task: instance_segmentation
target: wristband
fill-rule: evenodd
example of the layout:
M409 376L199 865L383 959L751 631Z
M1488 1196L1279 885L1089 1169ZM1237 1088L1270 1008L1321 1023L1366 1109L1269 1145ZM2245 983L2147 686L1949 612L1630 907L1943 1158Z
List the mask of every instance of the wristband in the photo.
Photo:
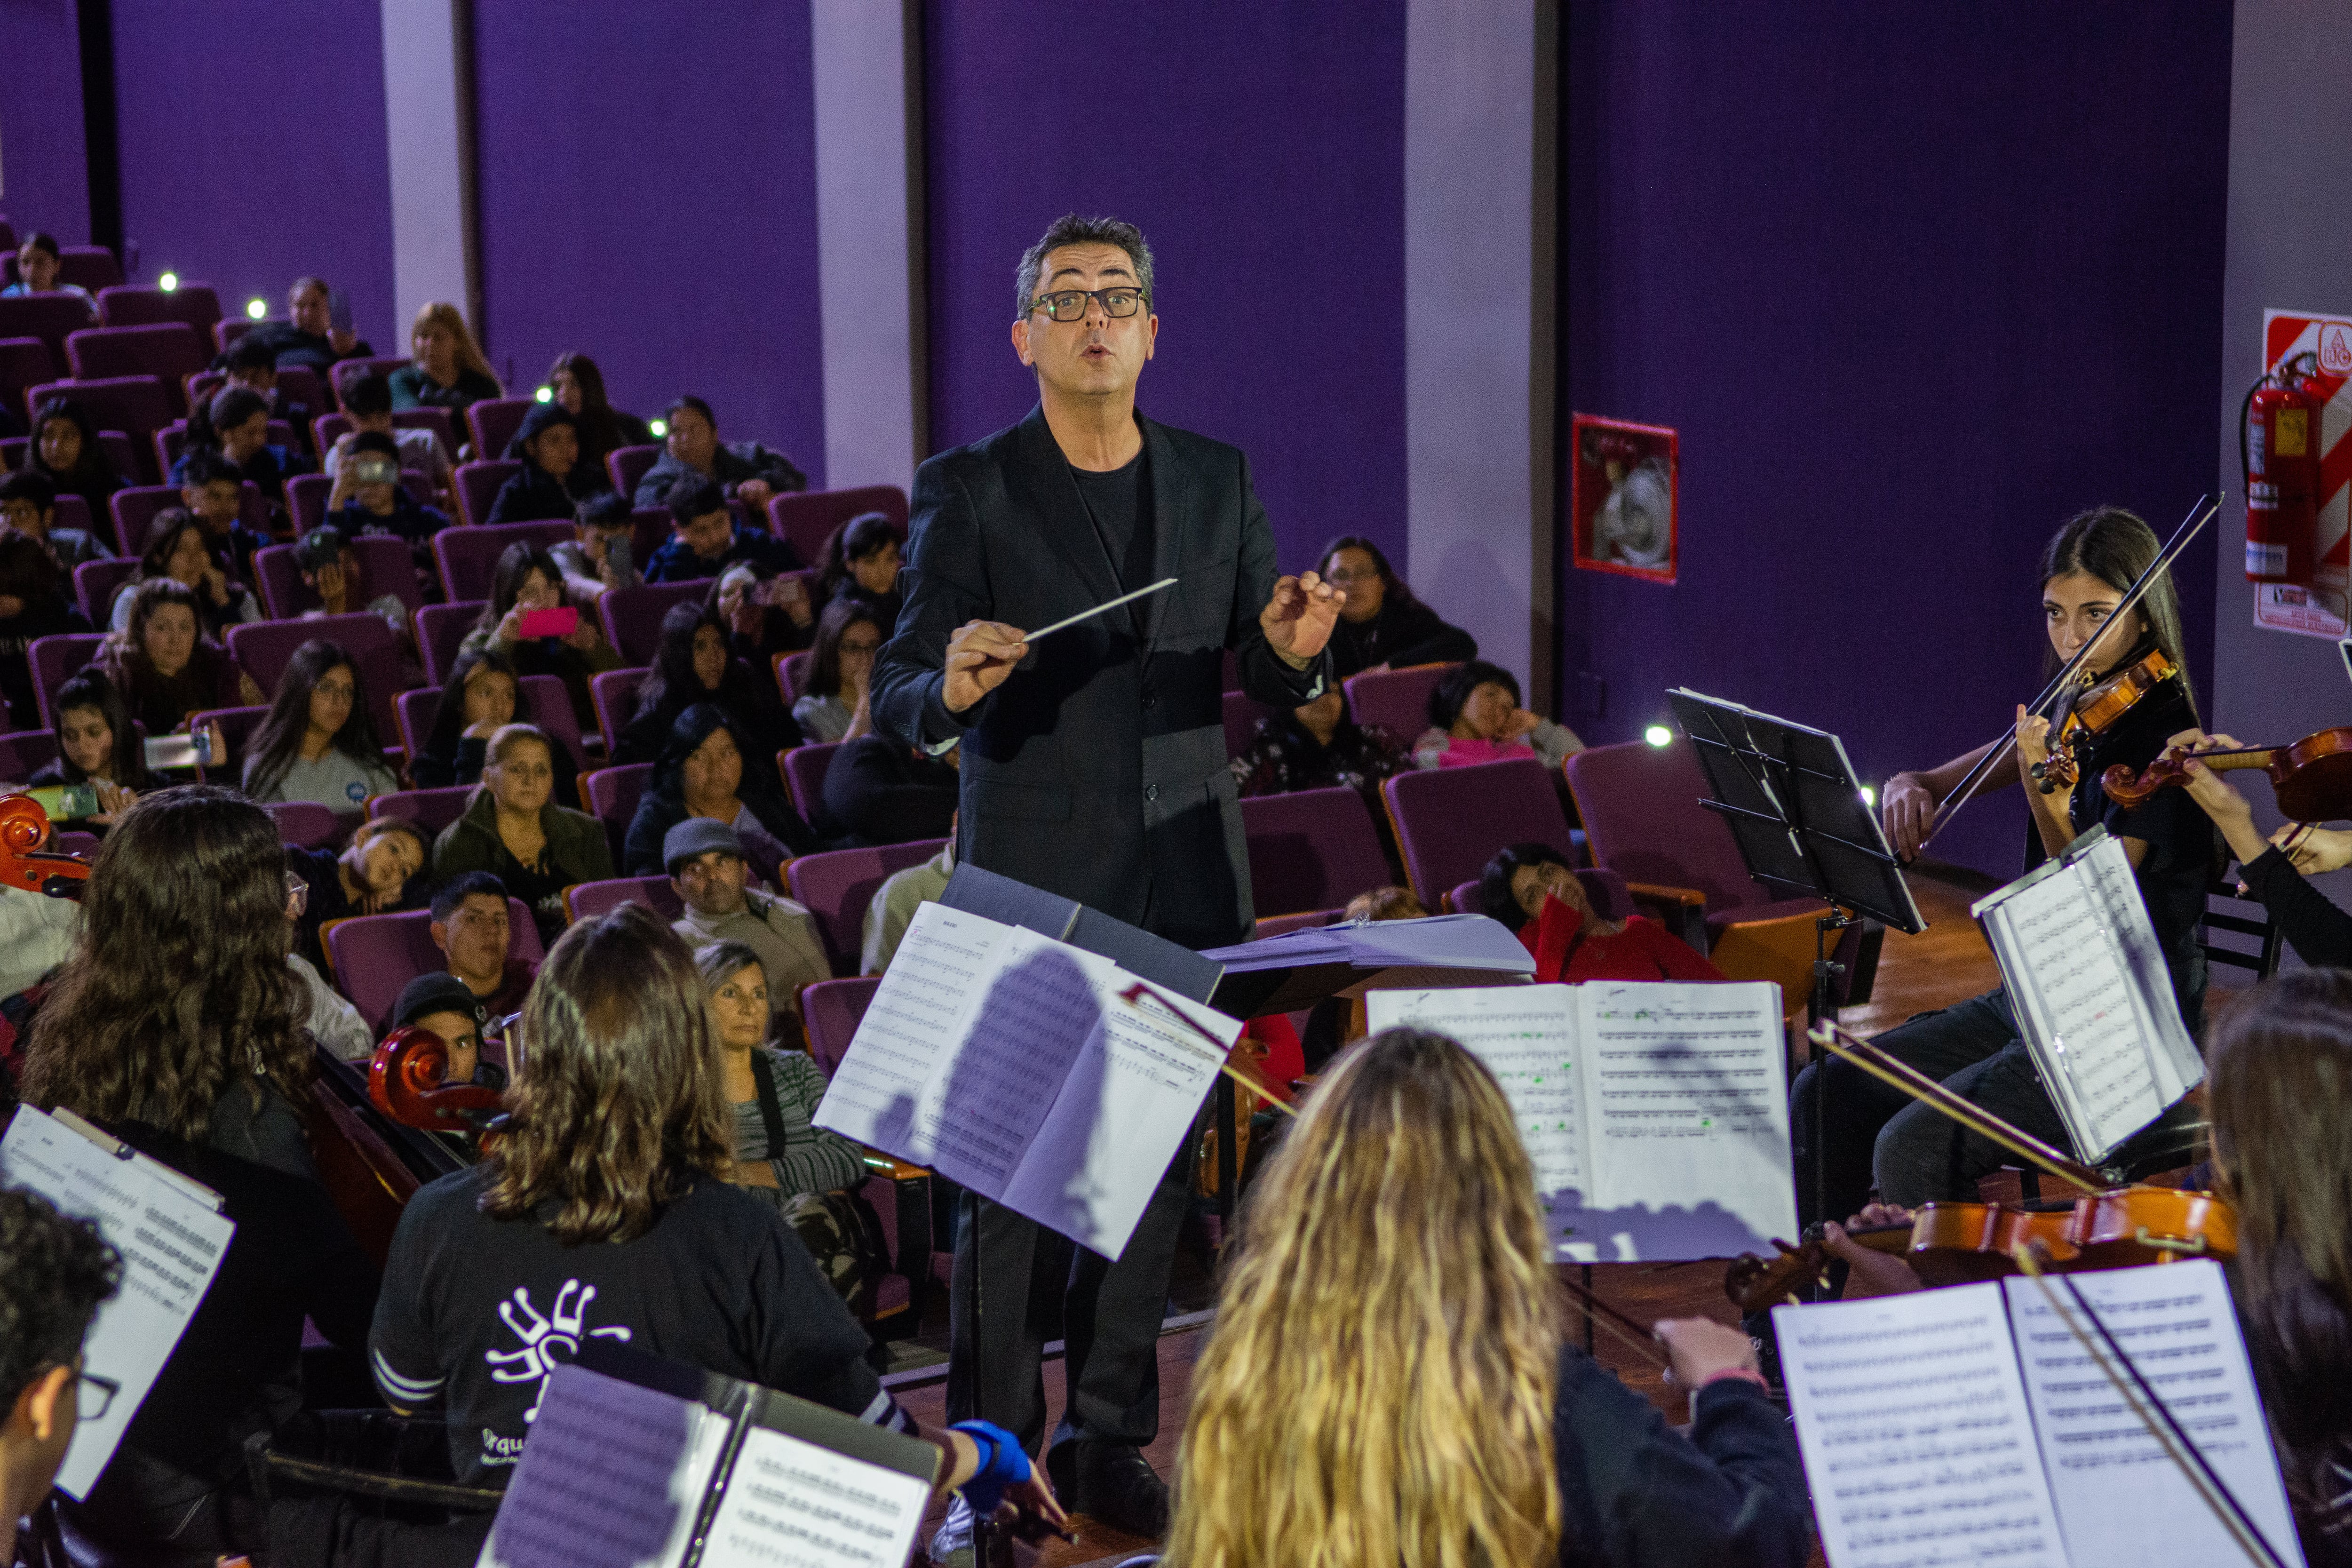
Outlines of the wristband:
M1001 1426L984 1421L971 1420L953 1423L950 1428L972 1438L982 1453L979 1470L959 1489L976 1514L984 1517L994 1512L1008 1487L1028 1481L1032 1473L1030 1460L1014 1435Z

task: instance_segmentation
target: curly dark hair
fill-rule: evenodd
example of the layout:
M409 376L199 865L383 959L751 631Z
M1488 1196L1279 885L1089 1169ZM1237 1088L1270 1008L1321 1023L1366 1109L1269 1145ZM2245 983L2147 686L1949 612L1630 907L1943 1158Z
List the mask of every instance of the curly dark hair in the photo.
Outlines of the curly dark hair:
M46 1368L73 1363L99 1305L117 1293L122 1259L90 1221L64 1216L42 1196L26 1190L0 1190L0 1399L10 1403Z
M260 1077L289 1092L308 1082L312 1068L301 983L287 962L290 936L285 854L274 821L262 808L219 786L188 784L144 795L119 818L100 846L85 888L81 934L29 1032L24 1099L47 1110L61 1105L99 1122L139 1120L192 1142L203 1141L218 1100L241 1078L258 1099Z

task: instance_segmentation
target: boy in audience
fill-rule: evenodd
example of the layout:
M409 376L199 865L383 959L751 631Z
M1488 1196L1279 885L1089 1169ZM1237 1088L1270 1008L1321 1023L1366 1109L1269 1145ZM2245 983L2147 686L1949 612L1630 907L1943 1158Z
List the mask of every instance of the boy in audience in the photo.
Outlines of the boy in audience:
M632 552L635 524L632 507L627 499L609 489L580 502L575 514L576 539L553 545L550 552L564 574L567 596L583 606L590 606L605 592L641 584L645 579L635 563L625 560ZM620 559L613 552L615 544L622 546Z
M510 916L508 891L495 874L476 870L452 879L433 894L431 937L445 956L447 972L464 984L489 1015L501 1016L520 1011L535 975L535 966L510 955Z
M247 387L231 385L215 392L207 406L219 457L226 462L241 482L254 482L272 502L282 502L285 480L290 476L310 472L313 465L299 452L269 441L270 407L262 395ZM185 484L184 475L196 454L205 448L193 446L173 467L173 480Z
M0 484L0 524L43 545L63 572L70 574L74 568L84 562L110 558L111 553L92 532L79 529L61 529L55 526L55 486L47 475L29 468L11 472Z
M79 299L93 323L98 320L98 310L90 292L77 285L58 281L62 258L57 242L49 234L37 232L28 235L21 243L17 252L18 280L0 289L0 298L16 298L35 295L62 294Z
M333 363L352 357L373 357L373 349L353 332L333 326L330 287L317 277L306 276L296 279L289 294L289 319L261 321L236 340L231 350L248 342L266 345L274 367L307 367L324 378ZM215 368L226 368L226 355L215 361Z
M414 977L401 991L391 1021L391 1028L417 1027L437 1036L447 1050L443 1082L505 1088L507 1075L498 1065L482 1059L482 1037L489 1012L467 983L447 973L430 973Z
M689 395L679 397L666 411L665 452L638 481L634 502L642 509L663 505L679 479L689 477L710 480L719 486L725 497L741 501L748 515L764 519L766 505L776 493L804 490L807 479L786 457L756 442L719 443L714 416L706 401Z
M320 936L320 927L334 920L412 907L415 892L411 882L430 861L430 843L417 825L403 817L379 817L360 825L342 852L287 847L288 872L306 885L296 918L293 950L322 973L329 967Z
M37 1507L49 1491L85 1407L95 1419L119 1390L110 1381L81 1373L82 1344L100 1306L117 1293L122 1259L90 1221L65 1217L42 1196L24 1189L0 1190L0 1399L6 1400L5 1424L0 1424L0 1505L12 1535L16 1521Z
M321 608L304 612L302 618L360 613L372 613L385 620L396 636L405 638L410 626L406 603L396 594L385 593L370 596L363 569L347 534L333 525L322 525L303 535L294 547L294 558L303 584L320 597Z
M712 818L689 816L670 828L663 840L664 865L688 912L672 926L694 948L726 940L743 942L759 954L767 983L772 1027L795 1007L797 990L803 984L833 977L813 915L797 902L747 887L748 868L740 840L733 826Z
M233 552L240 577L251 582L253 552L272 542L268 537L247 527L243 519L242 474L218 452L199 447L184 455L174 469L174 480L180 487L182 504L204 524L208 541Z
M354 429L340 437L325 456L324 473L336 478L342 461L362 436L377 435L393 441L400 468L425 474L436 496L446 496L454 479L451 459L436 435L430 430L394 426L389 380L378 373L352 379L341 389L344 411Z
M682 477L665 499L674 521L674 536L655 552L644 573L648 584L672 583L715 577L738 562L749 563L766 575L798 569L802 563L789 543L767 532L736 525L719 485L705 478Z
M65 577L42 543L11 531L0 531L0 708L12 715L11 727L22 731L41 726L28 656L30 645L41 637L89 631L89 622L65 596Z
M897 871L882 882L868 905L863 923L861 973L869 976L885 973L917 910L925 903L937 901L943 894L954 867L954 817L950 818L948 842L930 860Z
M266 400L271 418L288 423L293 432L296 448L308 455L311 449L310 421L313 411L306 405L291 401L278 384L278 363L268 343L256 342L250 332L231 345L224 358L227 384L246 387Z
M432 537L449 525L449 518L437 509L418 502L400 479L401 452L392 437L377 432L362 432L339 441L336 451L344 459L337 465L327 507L329 519L350 534L375 533L400 537L409 544L412 563L425 581L438 581L431 547Z

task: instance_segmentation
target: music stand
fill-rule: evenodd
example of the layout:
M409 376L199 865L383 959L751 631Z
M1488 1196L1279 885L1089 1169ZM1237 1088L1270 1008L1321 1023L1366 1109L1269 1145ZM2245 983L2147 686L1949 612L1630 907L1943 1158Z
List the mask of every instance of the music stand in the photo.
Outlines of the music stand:
M1913 935L1927 926L1838 736L1679 688L1667 697L1706 777L1711 795L1699 803L1726 821L1752 879L1781 896L1817 898L1832 908L1816 921L1816 953L1808 1019L1813 1026L1836 1017L1834 978L1843 969L1828 956L1833 934L1857 923L1856 912ZM1824 1137L1825 1074L1817 1072L1814 1093L1814 1170L1817 1217L1827 1217Z

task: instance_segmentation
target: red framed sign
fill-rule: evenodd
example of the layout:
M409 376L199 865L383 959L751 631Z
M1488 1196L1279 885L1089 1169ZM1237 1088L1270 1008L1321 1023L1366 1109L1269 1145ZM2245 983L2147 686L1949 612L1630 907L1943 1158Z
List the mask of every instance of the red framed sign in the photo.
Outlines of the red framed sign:
M1573 563L1578 569L1612 573L1671 585L1676 579L1678 542L1678 435L1674 429L1579 414L1572 418L1571 522Z

